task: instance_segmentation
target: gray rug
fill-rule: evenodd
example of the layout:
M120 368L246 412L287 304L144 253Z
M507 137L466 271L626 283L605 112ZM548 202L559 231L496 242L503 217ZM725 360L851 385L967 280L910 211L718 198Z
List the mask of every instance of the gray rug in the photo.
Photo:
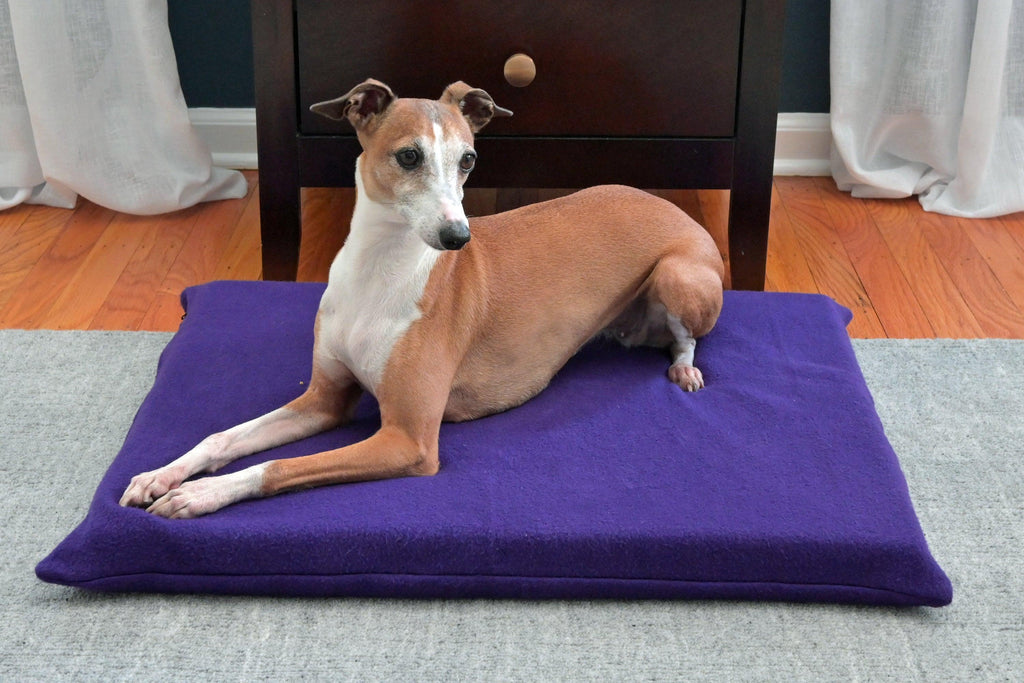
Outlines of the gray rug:
M890 439L901 459L921 521L935 556L954 582L954 604L941 610L713 602L568 602L332 600L93 594L36 581L32 567L83 517L99 479L116 452L152 380L156 360L169 334L0 331L0 510L0 680L104 679L244 680L265 679L452 680L767 680L1020 680L1024 674L1024 576L1024 341L857 341L856 348Z

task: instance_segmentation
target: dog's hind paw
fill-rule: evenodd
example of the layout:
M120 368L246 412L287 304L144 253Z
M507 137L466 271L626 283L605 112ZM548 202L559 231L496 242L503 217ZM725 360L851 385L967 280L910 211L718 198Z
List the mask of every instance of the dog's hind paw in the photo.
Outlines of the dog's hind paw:
M679 363L671 365L668 371L669 379L687 392L694 392L704 387L704 381L701 371L693 366Z

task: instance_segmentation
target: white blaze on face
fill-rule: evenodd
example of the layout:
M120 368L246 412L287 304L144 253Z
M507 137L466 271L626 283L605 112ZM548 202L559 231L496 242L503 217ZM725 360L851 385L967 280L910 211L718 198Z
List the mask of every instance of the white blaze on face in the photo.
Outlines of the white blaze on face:
M435 152L433 156L439 165L436 176L441 179L447 192L442 195L442 214L447 221L465 221L466 218L462 204L463 192L461 175L459 169L459 164L464 153L464 144L456 135L446 136L440 124L434 122L433 127Z
M458 134L448 135L441 124L434 122L431 127L430 135L417 138L415 142L422 151L424 156L422 167L409 176L411 185L405 188L403 201L399 209L407 221L424 242L437 249L442 249L438 232L447 223L454 221L463 222L467 220L462 203L463 193L462 184L463 178L459 169L459 164L466 147L465 143Z

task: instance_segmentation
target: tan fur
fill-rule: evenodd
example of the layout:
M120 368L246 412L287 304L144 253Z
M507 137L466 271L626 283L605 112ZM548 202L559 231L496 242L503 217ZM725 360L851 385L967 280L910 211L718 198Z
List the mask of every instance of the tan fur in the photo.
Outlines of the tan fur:
M581 346L614 321L632 301L660 301L699 338L712 328L721 310L723 267L721 257L708 233L673 204L636 189L603 185L547 202L471 221L472 241L460 251L444 253L431 274L419 308L424 313L394 349L377 396L382 411L382 432L356 447L271 463L265 474L263 494L315 485L412 474L433 474L440 468L437 440L441 420L463 421L515 407L543 390L552 377Z
M419 308L425 312L392 355L416 355L440 338L458 336L447 342L460 359L454 373L444 415L447 420L467 420L518 405L546 387L551 377L587 341L617 318L632 300L660 300L698 337L711 329L721 309L723 267L721 257L708 233L673 204L641 191L620 186L604 186L581 191L570 196L471 221L472 241L460 251L444 253L432 274ZM389 369L384 379L401 385L406 377Z

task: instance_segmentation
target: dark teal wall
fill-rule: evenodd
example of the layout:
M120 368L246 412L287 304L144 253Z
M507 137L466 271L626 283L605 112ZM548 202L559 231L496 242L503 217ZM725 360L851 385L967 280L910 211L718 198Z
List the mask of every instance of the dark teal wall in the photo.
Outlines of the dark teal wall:
M253 107L255 103L253 80L252 40L248 0L168 0L168 18L178 66L179 76L186 101L189 107Z
M788 0L786 10L780 101L780 112L828 112L830 103L829 90L829 27L830 5L829 0Z
M248 0L168 0L170 28L175 47L182 88L189 107L254 107L252 64L252 45ZM789 112L827 112L829 108L828 56L829 0L789 0L787 4L780 111Z

